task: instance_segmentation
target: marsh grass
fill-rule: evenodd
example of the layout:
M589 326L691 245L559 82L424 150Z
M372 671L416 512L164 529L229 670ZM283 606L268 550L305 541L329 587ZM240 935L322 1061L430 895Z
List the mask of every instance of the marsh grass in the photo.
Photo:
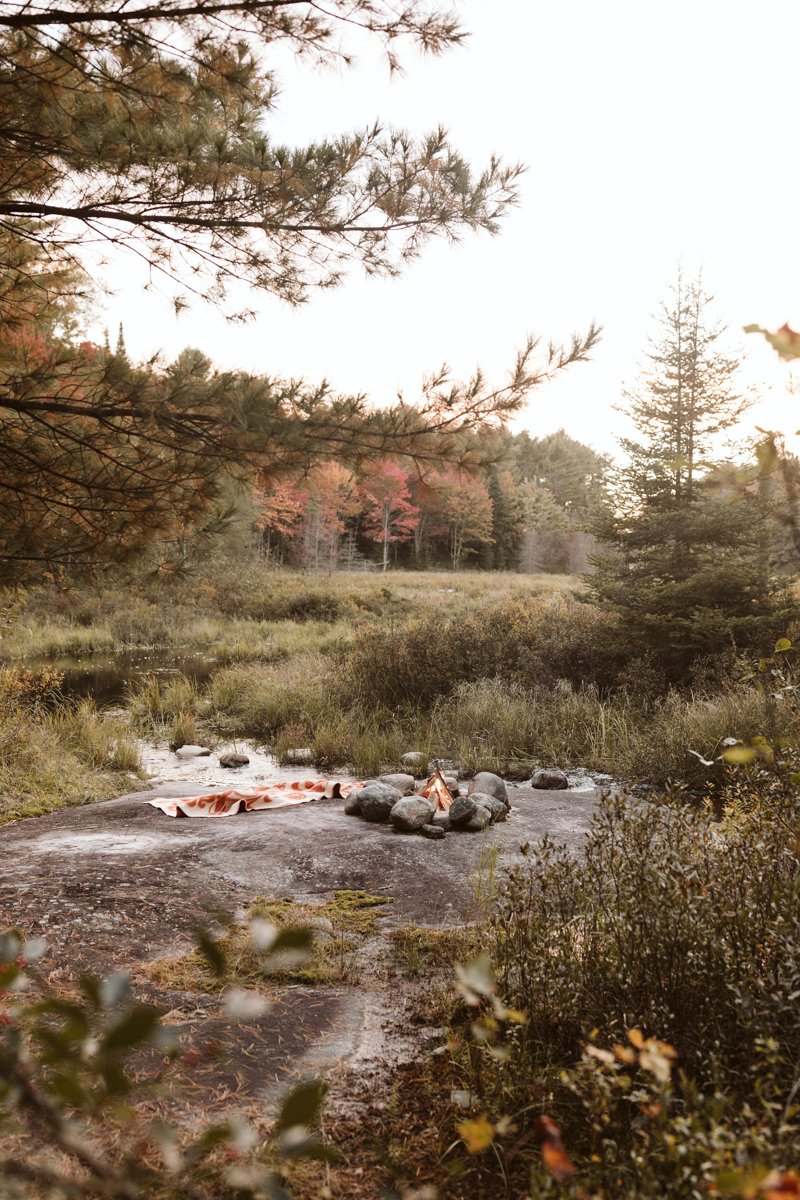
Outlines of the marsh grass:
M127 718L100 713L89 700L73 706L54 702L52 673L42 672L40 689L34 673L7 668L0 673L0 824L23 817L40 815L62 807L111 798L130 786L141 765L138 746Z

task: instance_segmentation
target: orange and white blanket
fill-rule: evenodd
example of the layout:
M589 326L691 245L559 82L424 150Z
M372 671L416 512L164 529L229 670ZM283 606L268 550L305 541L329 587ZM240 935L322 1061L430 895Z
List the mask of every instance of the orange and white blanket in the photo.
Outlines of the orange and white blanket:
M353 789L363 787L362 783L333 780L309 780L305 781L279 781L262 787L244 790L234 789L192 797L170 798L158 797L147 802L171 817L199 817L235 815L239 813L279 808L303 804L322 798L343 798Z

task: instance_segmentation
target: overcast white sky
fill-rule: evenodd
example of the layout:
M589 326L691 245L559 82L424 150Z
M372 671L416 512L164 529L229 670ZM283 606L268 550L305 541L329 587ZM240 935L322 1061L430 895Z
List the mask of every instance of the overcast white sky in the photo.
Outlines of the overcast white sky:
M368 393L378 404L391 401L399 389L413 399L423 375L446 361L463 376L479 365L501 376L529 330L557 340L597 319L606 332L593 361L534 394L520 425L539 435L559 427L602 450L613 451L622 420L613 410L625 383L633 382L654 312L681 260L690 273L701 265L720 317L736 329L749 322L800 327L798 52L800 48L800 4L789 0L465 0L458 6L472 35L466 47L437 60L410 57L404 77L390 79L383 59L367 56L353 72L284 71L282 96L269 130L277 140L298 142L363 126L377 118L419 133L442 123L455 143L478 167L492 153L528 164L519 208L505 221L499 237L471 236L455 247L433 242L399 280L366 280L357 269L340 289L319 294L297 311L269 297L255 301L259 316L249 327L231 327L209 306L174 317L166 300L144 292L130 261L100 320L114 332L121 319L132 356L175 355L186 345L198 346L219 365L316 380L326 376L340 391ZM744 337L747 380L759 387L766 401L747 421L791 431L800 427L800 401L786 395L787 370L759 338Z

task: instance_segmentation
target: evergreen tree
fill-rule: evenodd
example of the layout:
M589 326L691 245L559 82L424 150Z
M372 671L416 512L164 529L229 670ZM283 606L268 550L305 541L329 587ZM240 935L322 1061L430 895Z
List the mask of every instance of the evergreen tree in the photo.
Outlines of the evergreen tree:
M617 507L601 510L593 527L603 546L594 560L597 572L586 579L596 601L619 618L628 652L655 660L668 683L680 681L697 657L760 644L782 632L793 608L772 577L769 551L772 517L770 499L756 479L747 487L737 485L735 475L721 473L708 462L715 436L732 426L748 405L733 383L739 359L721 348L722 329L708 316L711 299L697 280L687 286L679 275L670 302L662 306L659 333L651 345L648 365L626 410L635 423L639 437L621 442L630 459L618 476Z
M121 358L127 358L127 354L124 336L124 332L122 322L120 322L118 332L115 354Z

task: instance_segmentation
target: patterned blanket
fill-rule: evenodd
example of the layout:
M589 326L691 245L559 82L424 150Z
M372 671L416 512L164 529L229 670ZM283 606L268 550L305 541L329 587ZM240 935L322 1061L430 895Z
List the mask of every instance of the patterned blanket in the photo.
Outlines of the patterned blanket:
M147 802L171 817L199 817L235 815L239 813L271 809L304 804L320 798L343 798L353 789L363 787L362 783L333 780L308 780L304 781L279 781L266 786L247 790L232 789L193 797L169 798L155 798Z

